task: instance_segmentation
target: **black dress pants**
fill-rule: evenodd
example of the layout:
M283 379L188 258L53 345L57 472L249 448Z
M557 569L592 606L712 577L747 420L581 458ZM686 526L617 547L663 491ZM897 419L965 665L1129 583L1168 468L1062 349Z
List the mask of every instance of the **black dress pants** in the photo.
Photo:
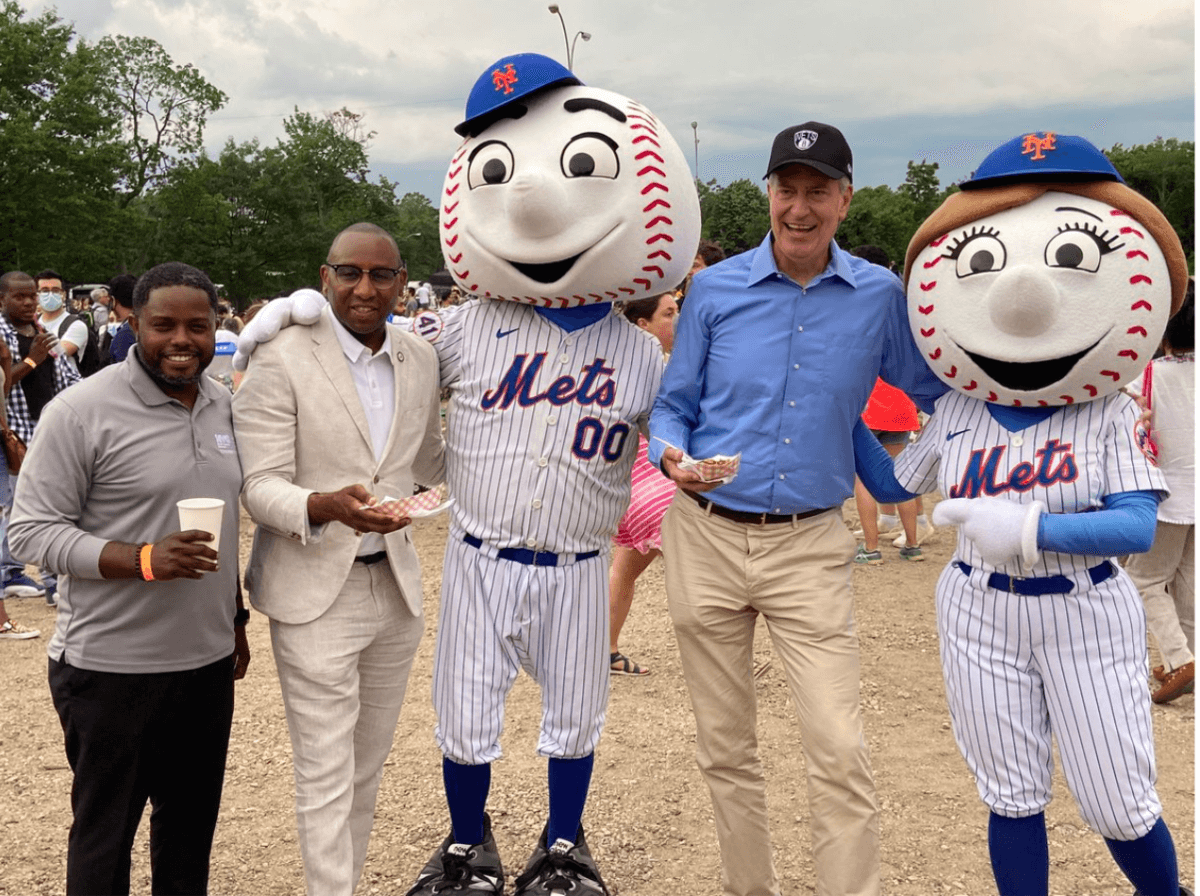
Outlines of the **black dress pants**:
M219 809L233 709L233 663L230 657L194 670L167 673L123 674L85 670L51 659L48 678L53 701L64 731L66 754L74 776L71 798L74 819L69 833L66 892L70 896L104 896L129 893L132 844L147 801L151 804L150 843L153 893L157 896L196 896L207 892L210 853Z

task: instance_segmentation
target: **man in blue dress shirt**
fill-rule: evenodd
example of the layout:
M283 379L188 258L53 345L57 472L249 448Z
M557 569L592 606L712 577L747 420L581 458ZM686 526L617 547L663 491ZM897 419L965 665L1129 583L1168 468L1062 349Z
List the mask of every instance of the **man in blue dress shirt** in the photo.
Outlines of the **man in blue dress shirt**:
M891 272L843 252L832 239L852 200L852 154L842 134L830 125L812 122L783 130L774 141L767 172L771 231L758 248L697 273L681 316L673 352L652 414L650 458L681 486L662 525L668 599L697 723L697 761L711 791L722 858L724 896L778 896L780 889L772 858L761 763L757 754L752 648L756 619L763 615L797 706L807 771L817 894L824 896L879 894L878 810L859 709L859 648L854 624L851 572L856 543L842 521L840 507L853 492L854 466L851 434L878 376L903 390L927 411L945 388L928 369L910 334L903 286ZM729 484L702 482L696 473L679 467L684 452L695 458L741 454L740 471Z

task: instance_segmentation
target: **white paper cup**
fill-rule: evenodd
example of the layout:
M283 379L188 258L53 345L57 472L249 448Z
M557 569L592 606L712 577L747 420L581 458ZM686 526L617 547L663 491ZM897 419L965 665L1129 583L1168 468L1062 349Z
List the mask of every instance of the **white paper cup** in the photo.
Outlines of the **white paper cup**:
M177 502L181 531L196 529L210 533L213 537L205 543L216 551L219 551L222 517L225 503L222 499L208 498L195 498L181 500Z

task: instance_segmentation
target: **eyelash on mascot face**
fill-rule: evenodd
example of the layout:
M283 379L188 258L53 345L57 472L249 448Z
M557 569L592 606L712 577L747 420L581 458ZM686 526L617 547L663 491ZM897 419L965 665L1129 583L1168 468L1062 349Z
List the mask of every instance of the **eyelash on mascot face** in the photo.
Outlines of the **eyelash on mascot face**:
M620 167L617 143L610 136L597 132L586 132L574 136L566 143L560 157L560 170L567 179L597 177L614 180L619 177ZM515 166L515 159L509 146L501 141L492 140L482 143L473 150L468 159L467 181L469 189L503 184L511 180Z
M1056 233L1047 244L1044 251L1044 262L1050 268L1064 268L1096 273L1103 257L1124 245L1117 242L1118 237L1106 230L1101 232L1099 225L1086 222L1073 222L1058 227Z
M1047 267L1096 273L1104 256L1122 247L1124 243L1118 242L1119 236L1090 222L1071 222L1058 227L1044 249L1044 261ZM998 272L1005 267L1007 251L996 228L977 225L957 236L942 257L954 260L957 278L963 279L977 274ZM972 246L970 254L965 251Z
M942 257L954 260L956 274L960 279L982 273L996 272L1004 268L1007 254L1004 244L999 239L1000 231L992 226L977 225L958 235ZM973 253L964 257L964 250L972 243L976 244Z

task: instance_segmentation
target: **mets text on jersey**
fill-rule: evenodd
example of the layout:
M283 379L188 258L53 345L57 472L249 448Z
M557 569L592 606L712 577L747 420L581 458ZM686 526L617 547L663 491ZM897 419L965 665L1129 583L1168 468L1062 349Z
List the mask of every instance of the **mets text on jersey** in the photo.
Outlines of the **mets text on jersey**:
M1005 477L1000 471L1007 446L997 446L987 449L976 449L971 452L964 475L958 485L951 487L949 497L953 498L989 496L998 496L1010 491L1027 492L1037 487L1048 488L1057 483L1072 483L1078 478L1078 468L1073 450L1073 443L1062 444L1057 439L1049 439L1035 453L1037 464L1025 461L1011 468Z
M544 401L558 407L573 402L585 406L611 407L616 397L616 385L612 377L616 369L607 366L606 359L598 357L582 369L580 380L568 374L555 379L542 393L533 394L533 385L547 357L548 352L537 352L530 361L527 354L517 354L497 387L485 393L480 402L481 410L506 410L515 402L521 407L529 407Z

